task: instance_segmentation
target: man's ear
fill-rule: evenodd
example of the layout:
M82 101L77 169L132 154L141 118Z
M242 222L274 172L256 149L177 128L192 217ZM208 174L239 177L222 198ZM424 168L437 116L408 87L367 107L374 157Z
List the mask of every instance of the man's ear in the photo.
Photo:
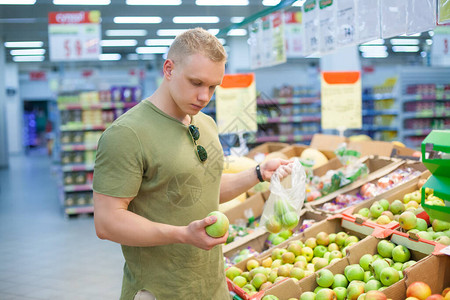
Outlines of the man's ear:
M163 70L164 76L168 79L170 79L171 76L174 68L174 62L172 60L168 59L164 61Z

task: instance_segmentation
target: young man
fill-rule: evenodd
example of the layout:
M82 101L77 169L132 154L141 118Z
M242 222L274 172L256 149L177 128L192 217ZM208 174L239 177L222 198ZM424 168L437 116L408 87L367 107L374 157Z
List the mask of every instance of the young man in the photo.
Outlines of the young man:
M199 27L188 31L177 37L171 47L163 67L163 82L153 94L115 121L103 134L99 142L94 173L94 218L97 235L102 239L110 240L121 244L125 259L124 274L121 299L155 299L159 300L192 299L213 299L218 300L230 298L225 279L221 244L226 241L227 235L221 238L212 238L206 234L205 227L216 222L216 217L206 217L208 213L218 209L219 202L231 200L257 183L259 177L267 181L277 168L289 162L282 160L272 160L261 165L259 173L254 169L235 174L222 174L224 159L215 123L211 118L199 111L209 103L216 87L221 84L225 68L226 54L218 39ZM288 169L284 166L283 175L287 175Z

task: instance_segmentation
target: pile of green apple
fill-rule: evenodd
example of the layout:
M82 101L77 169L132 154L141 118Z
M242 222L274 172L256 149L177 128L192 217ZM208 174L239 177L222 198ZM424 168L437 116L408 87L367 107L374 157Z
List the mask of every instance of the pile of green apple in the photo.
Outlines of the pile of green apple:
M358 237L343 232L328 234L325 232L320 232L314 237L310 237L303 242L299 240L291 241L286 248L274 248L270 256L264 259L260 262L255 259L251 259L246 262L246 269L242 270L234 265L226 270L226 276L238 286L244 290L247 294L252 295L261 290L265 290L273 284L290 277L295 280L299 280L310 275L328 265L340 259L346 255L346 249L352 245L359 241Z
M414 233L421 238L428 240L432 240L439 243L446 245L450 245L450 223L442 220L430 218L431 225L429 227L427 221L423 220L425 219L417 218L413 213L406 211L401 214L399 220L400 227L407 233Z
M343 274L333 274L329 269L323 269L316 273L316 280L318 287L312 292L306 292L301 295L300 300L318 299L335 299L340 300L347 299L351 300L362 299L379 299L370 297L375 293L367 294L370 291L380 291L393 284L403 278L403 270L415 263L415 260L410 260L411 256L409 249L402 245L397 245L387 240L381 240L377 245L377 255L366 254L361 257L358 264L354 264L346 266Z
M289 200L283 197L276 197L273 203L273 214L269 216L264 225L269 232L273 233L277 233L283 230L291 230L295 228L298 224L299 220L299 215L294 207Z

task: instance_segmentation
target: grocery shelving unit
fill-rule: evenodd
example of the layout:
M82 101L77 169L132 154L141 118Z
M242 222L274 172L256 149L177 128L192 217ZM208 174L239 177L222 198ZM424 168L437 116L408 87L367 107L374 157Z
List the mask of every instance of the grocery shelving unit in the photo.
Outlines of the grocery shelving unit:
M434 129L450 129L450 70L447 68L415 68L410 70L402 70L400 77L400 102L401 108L399 111L400 120L399 129L399 138L409 147L418 149L426 135L427 135Z
M127 110L138 103L134 99L119 97L111 97L113 90L106 90L102 91L78 91L58 94L58 108L60 112L60 122L56 150L59 154L61 164L59 197L65 214L69 216L94 212L93 211L92 185L94 165L98 139L108 125Z

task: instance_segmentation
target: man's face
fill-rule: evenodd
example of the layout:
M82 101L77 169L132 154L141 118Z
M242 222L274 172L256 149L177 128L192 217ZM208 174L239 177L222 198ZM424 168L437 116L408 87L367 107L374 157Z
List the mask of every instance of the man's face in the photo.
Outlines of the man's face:
M208 104L217 86L221 84L225 69L225 62L214 62L201 54L195 54L184 58L183 61L174 62L174 66L170 77L169 84L170 93L175 103L184 114L195 115Z

